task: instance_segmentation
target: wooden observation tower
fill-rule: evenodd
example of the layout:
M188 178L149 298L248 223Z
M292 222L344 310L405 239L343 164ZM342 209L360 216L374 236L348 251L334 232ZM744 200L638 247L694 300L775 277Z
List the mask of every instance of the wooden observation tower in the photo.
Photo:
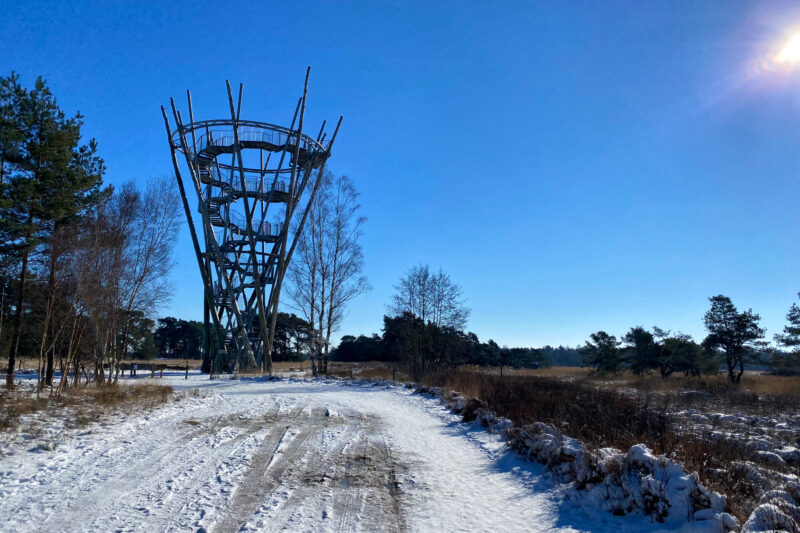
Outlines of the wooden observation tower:
M205 342L204 371L231 372L250 369L272 370L271 352L282 283L294 249L322 180L323 172L341 123L341 116L333 133L328 139L324 123L315 138L303 133L309 74L307 70L303 92L289 127L241 119L242 84L235 105L230 83L226 81L230 118L195 121L191 93L187 91L189 121L185 122L174 101L170 99L173 129L164 106L162 111L176 177L203 282ZM184 159L196 197L199 220L195 223L178 159Z

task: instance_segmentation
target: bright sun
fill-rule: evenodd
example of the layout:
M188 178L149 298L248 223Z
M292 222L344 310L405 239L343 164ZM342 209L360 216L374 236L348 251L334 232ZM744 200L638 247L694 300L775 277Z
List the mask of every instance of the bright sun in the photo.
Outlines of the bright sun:
M800 62L800 33L796 33L784 46L774 59L775 63L782 64L791 64Z

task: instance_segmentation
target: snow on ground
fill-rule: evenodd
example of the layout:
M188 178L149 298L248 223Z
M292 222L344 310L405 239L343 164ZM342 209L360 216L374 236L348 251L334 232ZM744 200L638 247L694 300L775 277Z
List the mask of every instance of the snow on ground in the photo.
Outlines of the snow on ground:
M175 386L179 400L145 413L130 413L114 420L65 433L54 450L19 447L1 450L0 461L0 531L563 531L625 532L658 531L660 527L639 516L618 517L602 512L589 514L570 501L543 466L525 461L477 424L465 424L437 401L399 387L346 381L239 379L208 380L204 375L175 373L157 381Z

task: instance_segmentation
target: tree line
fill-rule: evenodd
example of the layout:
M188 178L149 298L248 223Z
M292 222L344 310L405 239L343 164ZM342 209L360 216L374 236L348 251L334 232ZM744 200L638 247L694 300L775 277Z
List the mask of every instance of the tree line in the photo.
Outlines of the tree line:
M344 336L331 355L332 360L355 362L376 361L397 363L407 368L410 374L417 379L427 373L466 364L470 365L499 367L501 374L505 367L520 368L539 368L551 366L542 349L500 346L492 340L481 342L475 333L462 331L452 328L437 326L431 323L423 324L419 318L407 313L397 317L383 316L384 324L381 335Z
M708 334L700 343L695 342L691 336L680 333L671 333L654 326L650 332L641 326L633 327L619 339L603 331L594 332L580 351L583 365L591 367L599 374L616 374L626 368L639 376L655 372L666 378L674 373L681 373L685 376L698 376L702 374L717 374L722 367L731 382L739 383L747 365L766 365L778 374L795 375L800 374L800 310L796 303L792 305L787 315L787 323L783 332L774 336L777 347L770 347L765 340L766 330L760 326L760 316L749 309L740 312L730 298L724 295L717 295L709 298L711 308L704 314L703 321Z
M389 314L384 316L382 333L369 336L344 336L330 357L339 361L376 361L395 362L404 366L414 380L428 373L465 364L499 367L501 372L506 366L533 368L549 365L542 351L531 348L518 348L502 347L493 341L481 342L475 333L464 331L470 312L462 295L462 289L442 270L435 272L427 265L416 265L406 272L395 287L395 294L389 307Z
M38 358L39 389L50 386L56 392L78 384L81 378L103 385L118 380L119 362L131 351L130 337L144 327L141 320L166 300L169 294L166 276L173 264L172 253L178 230L178 198L169 179L154 179L141 186L130 181L117 189L102 183L106 169L95 139L84 142L81 131L84 118L78 113L67 117L43 79L39 78L31 89L22 86L16 73L0 79L0 352L8 358L6 387L14 387L14 368L21 354ZM62 377L57 386L53 380L58 370Z
M415 380L429 373L465 364L499 367L501 375L505 367L538 368L553 364L592 367L599 375L616 374L626 369L639 376L655 373L665 378L672 375L695 376L725 372L732 383L738 383L748 365L767 365L778 374L800 374L800 308L796 303L791 306L784 331L774 337L776 347L764 341L766 332L760 325L760 316L749 309L740 311L726 295L709 297L710 307L702 318L708 334L699 344L689 335L653 327L650 331L640 326L633 327L619 339L603 331L594 332L582 348L563 347L523 348L500 346L494 341L481 342L475 333L464 331L470 310L466 305L461 288L442 270L434 271L427 265L417 265L405 272L397 284L380 334L354 336L345 335L330 357L340 361L378 361L399 363Z
M131 321L127 340L128 348L128 357L132 359L152 359L156 358L175 359L197 359L204 360L205 334L202 321L188 320L167 316L154 321L148 318L140 312L136 312ZM304 320L291 313L279 312L277 317L272 355L274 361L300 361L310 358L310 347L313 336L313 328Z

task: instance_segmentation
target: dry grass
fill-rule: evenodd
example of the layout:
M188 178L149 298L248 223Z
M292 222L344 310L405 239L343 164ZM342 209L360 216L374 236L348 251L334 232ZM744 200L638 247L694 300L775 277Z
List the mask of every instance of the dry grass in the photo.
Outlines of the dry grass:
M279 362L273 362L273 371L282 372L294 372L309 371L311 367L310 361L283 361Z
M273 362L273 372L306 372L310 371L310 361L283 361L279 362ZM242 376L262 376L266 374L259 368L255 368L250 370L239 371L238 374Z
M38 412L46 408L48 404L47 399L41 398L37 398L29 393L22 393L19 391L10 391L3 388L0 392L0 431L13 429L19 426L19 421L22 416Z
M731 391L750 392L760 395L772 395L791 396L800 399L800 376L778 376L760 372L746 371L739 384L732 384L727 375L722 373L713 376L687 377L674 374L665 378L655 374L638 376L627 370L615 376L597 377L589 368L577 367L552 367L540 369L504 369L505 375L582 379L588 380L597 385L615 388L630 387L649 392L672 392L689 389L704 392L718 393ZM499 374L498 368L474 367L463 367L470 370L493 374Z
M503 370L504 375L513 376L531 376L546 377L569 378L582 378L589 377L591 373L590 369L581 367L573 367L555 366L553 367L535 369L523 368L517 369L506 367ZM499 367L487 367L465 366L462 369L499 375Z
M28 357L17 357L17 363L16 370L36 370L38 366L38 358ZM7 365L8 361L4 359L2 371L7 371Z
M128 413L147 410L167 402L173 390L170 386L137 383L128 385L110 385L103 387L89 385L79 389L65 391L61 396L39 396L29 390L0 390L0 430L14 429L18 427L22 418L28 415L39 415L47 417L66 417L65 425L69 427L80 427L107 414L122 410Z
M148 360L144 359L126 359L121 362L125 363L140 364L144 365L159 364L164 364L176 367L185 368L187 363L187 359L152 359ZM29 370L36 371L39 362L38 358L28 357L23 357L18 359L17 370ZM195 370L201 368L202 361L198 359L188 359L189 368Z
M101 387L86 387L76 392L71 392L59 398L66 406L71 402L83 404L88 403L106 408L117 407L148 409L157 406L166 402L173 391L172 387L163 385L151 384L126 384L122 385L112 385Z
M726 375L720 374L712 376L692 377L672 376L668 378L663 378L656 376L647 376L630 380L629 383L639 389L660 392L672 392L683 389L687 389L716 394L732 392L749 392L765 396L790 396L800 399L800 376L781 376L757 373L745 373L739 384L731 383Z
M329 375L336 376L343 378L385 380L393 380L406 381L410 379L407 373L396 365L376 361L374 362L333 362L329 363Z
M535 376L506 376L502 379L497 375L474 372L455 371L431 375L423 380L423 384L457 391L484 400L493 411L520 426L535 422L549 423L560 429L567 435L578 438L592 445L626 448L644 440L660 440L666 431L666 417L663 406L649 400L643 401L635 396L591 386L580 380L568 380Z
M731 383L727 375L723 373L711 376L691 377L672 375L664 378L656 374L637 376L628 370L617 375L601 377L594 374L589 368L573 367L553 367L544 369L504 369L505 376L519 376L553 378L570 381L578 381L587 385L614 391L634 390L641 394L666 394L672 396L671 401L674 406L680 404L684 407L697 407L698 402L739 409L755 414L767 414L786 411L800 404L800 376L780 376L759 372L746 371L740 383ZM500 371L496 368L464 366L460 370L498 376Z

